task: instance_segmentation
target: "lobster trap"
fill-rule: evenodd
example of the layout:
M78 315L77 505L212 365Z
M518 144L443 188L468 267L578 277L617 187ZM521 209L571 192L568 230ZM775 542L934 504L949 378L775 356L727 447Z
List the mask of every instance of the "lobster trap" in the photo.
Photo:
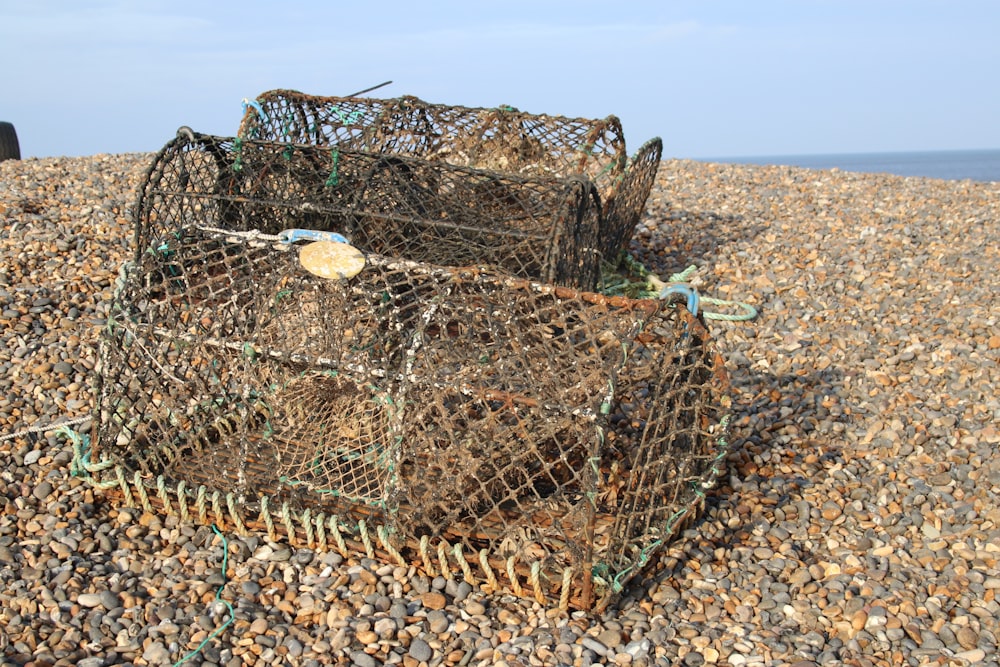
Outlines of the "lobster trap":
M238 231L256 230L271 236L291 227L339 233L367 251L433 264L491 266L509 274L562 285L592 289L600 276L601 262L612 250L601 236L602 215L600 199L593 184L581 178L527 177L485 171L413 158L324 147L216 137L183 130L154 159L142 189L137 207L137 248L146 248L162 221L177 221Z
M297 91L279 89L263 93L247 106L238 132L239 137L279 142L330 146L382 155L405 156L490 172L527 177L579 178L594 184L600 202L602 251L606 259L614 261L625 248L643 211L662 156L662 141L658 138L649 139L629 160L620 121L615 115L599 120L522 112L510 106L479 108L429 103L412 96L389 99L308 95Z
M122 269L101 343L97 410L85 467L97 485L121 496L126 503L241 532L255 530L297 544L416 566L432 576L458 577L491 591L509 591L554 607L587 609L605 607L679 529L717 475L725 449L726 375L701 321L680 304L613 297L530 281L478 267L448 268L365 252L355 275L330 280L302 267L307 248L288 234L265 239L258 232L205 227L185 217L170 223L145 221L136 258Z

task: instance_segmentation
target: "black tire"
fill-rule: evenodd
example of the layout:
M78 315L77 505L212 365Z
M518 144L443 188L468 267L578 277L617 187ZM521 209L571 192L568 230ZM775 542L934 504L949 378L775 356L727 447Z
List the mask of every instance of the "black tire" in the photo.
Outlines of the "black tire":
M0 121L0 161L11 159L19 160L21 157L17 136L14 127L11 123Z

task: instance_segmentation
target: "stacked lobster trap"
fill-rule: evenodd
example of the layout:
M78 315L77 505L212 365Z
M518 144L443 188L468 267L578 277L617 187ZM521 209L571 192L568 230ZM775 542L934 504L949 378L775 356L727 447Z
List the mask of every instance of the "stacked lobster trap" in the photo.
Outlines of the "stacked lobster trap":
M387 100L350 97L322 97L281 89L264 92L245 110L238 136L271 141L340 147L382 155L405 156L474 169L482 173L583 179L595 188L602 214L600 235L606 259L616 260L619 252L625 248L644 209L662 154L662 142L658 137L648 141L629 159L620 120L613 115L599 120L522 112L510 106L477 108L429 103L411 96Z
M184 131L154 159L136 207L136 256L122 270L102 340L95 431L82 460L94 482L133 505L242 532L253 530L300 545L377 558L567 609L605 607L693 514L726 454L727 376L700 317L667 300L636 300L593 292L598 261L616 248L607 234L608 209L587 173L528 176L347 144L218 138ZM327 256L346 252L348 264L331 264ZM336 242L350 236L354 248Z
M475 169L400 155L349 150L344 148L219 137L184 131L166 145L154 161L138 202L137 248L145 248L163 220L189 220L198 225L275 235L289 228L338 233L367 251L434 264L494 266L510 274L556 284L593 288L599 278L602 258L616 254L602 236L603 211L594 184L580 177L530 177Z

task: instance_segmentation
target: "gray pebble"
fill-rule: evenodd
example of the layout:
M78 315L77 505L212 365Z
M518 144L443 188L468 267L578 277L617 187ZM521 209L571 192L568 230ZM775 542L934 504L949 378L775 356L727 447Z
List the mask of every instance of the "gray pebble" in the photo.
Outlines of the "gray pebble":
M608 647L593 637L585 636L580 642L582 646L601 656L606 656L608 653Z
M288 655L296 658L302 655L304 648L301 642L294 638L288 637L283 641L283 645L288 649Z
M632 641L625 645L625 652L632 656L633 659L644 657L648 654L651 645L649 639L644 639L640 640Z
M696 651L691 651L684 656L684 664L688 667L700 667L706 663L705 659L703 655Z
M444 633L448 628L450 624L449 618L443 611L437 610L428 612L427 617L429 631L436 634Z
M158 641L150 643L142 653L142 658L150 665L164 665L169 663L171 655L169 651L164 643Z
M358 667L378 667L378 662L374 657L362 651L354 651L350 654L351 662Z
M373 625L373 630L377 635L389 637L396 632L397 624L395 620L391 618L378 618Z
M102 599L101 595L92 593L85 593L79 595L77 599L78 603L83 607L94 608L102 605Z
M417 595L426 593L430 591L430 583L426 577L418 574L411 579L411 585Z
M120 606L120 599L116 594L110 591L102 591L99 596L101 604L108 610L114 610Z
M39 500L46 500L52 492L53 488L52 484L47 481L43 481L34 487L33 496Z
M288 548L283 547L275 550L269 556L268 560L277 562L281 562L288 561L292 555L292 551Z
M467 581L462 581L458 585L454 595L455 602L462 602L470 595L473 590L472 586Z
M429 644L421 638L417 637L411 642L408 653L409 653L410 657L419 662L429 662L433 656L433 652Z

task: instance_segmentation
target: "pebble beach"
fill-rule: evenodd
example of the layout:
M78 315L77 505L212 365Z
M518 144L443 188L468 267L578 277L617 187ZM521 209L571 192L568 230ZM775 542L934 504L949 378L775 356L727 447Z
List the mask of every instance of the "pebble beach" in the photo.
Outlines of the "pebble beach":
M942 665L1000 665L1000 209L1000 184L792 168L664 160L631 247L635 256L663 278L694 264L693 283L703 295L751 303L761 314L753 321L708 323L733 385L732 452L701 513L626 590L617 604L599 615L545 609L533 601L484 593L460 581L426 577L416 570L243 536L119 506L71 473L72 445L56 431L58 423L90 416L98 337L120 266L133 253L131 210L151 153L0 161L0 666L217 665L629 665L767 667Z

